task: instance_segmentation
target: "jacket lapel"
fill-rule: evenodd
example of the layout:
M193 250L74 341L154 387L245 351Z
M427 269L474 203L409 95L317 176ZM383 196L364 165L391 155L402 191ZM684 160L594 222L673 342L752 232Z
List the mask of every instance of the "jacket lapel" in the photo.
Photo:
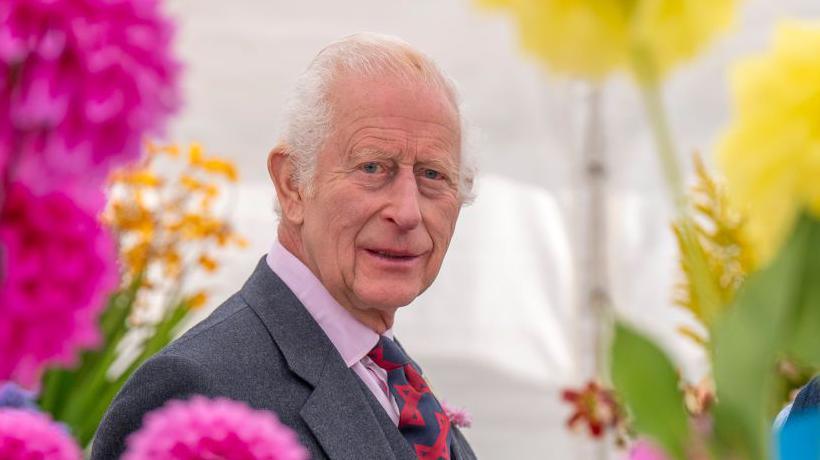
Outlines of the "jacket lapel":
M376 416L369 406L365 395L357 382L358 377L347 368L340 358L326 360L326 366L321 378L310 397L301 410L300 414L331 458L348 459L393 459L397 458Z
M370 458L391 459L396 458L390 445L357 381L357 377L346 365L328 338L288 287L275 275L262 258L250 278L242 288L241 295L263 322L285 359L291 371L313 387L313 391L299 413L321 445L328 457L332 459Z
M366 398L372 412L377 418L385 436L388 441L397 460L417 460L417 457L413 449L398 429L392 420L387 414L384 409L363 382L360 379L356 379L359 386Z

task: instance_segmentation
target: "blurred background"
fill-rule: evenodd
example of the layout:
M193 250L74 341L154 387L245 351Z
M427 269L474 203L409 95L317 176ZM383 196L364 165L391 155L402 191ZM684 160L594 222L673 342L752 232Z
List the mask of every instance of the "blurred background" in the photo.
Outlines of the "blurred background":
M592 378L600 356L597 335L600 312L587 302L590 285L603 282L616 312L663 343L690 381L696 381L707 369L702 350L674 331L681 324L695 325L688 313L672 305L672 287L678 281L675 242L668 224L672 214L637 88L624 75L609 79L599 89L551 75L521 51L512 19L481 10L467 0L403 0L377 1L169 0L166 7L179 25L177 50L185 65L183 111L174 119L167 139L182 144L194 141L237 164L240 178L229 217L250 244L246 249L223 252L219 274L191 282L208 286L209 299L199 319L239 288L275 237L274 193L264 163L280 132L278 117L289 88L314 55L330 41L362 30L396 35L433 57L458 83L480 170L475 203L463 209L454 239L436 284L398 315L395 332L424 370L441 398L472 413L474 426L465 432L481 459L617 458L609 443L594 443L584 434L571 434L565 424L573 409L560 399L563 388L577 387ZM712 147L729 116L727 69L733 59L764 50L779 18L820 18L818 0L749 0L742 3L733 28L694 61L673 72L663 89L671 122L686 171L691 171L691 154L698 150L710 164ZM607 172L603 222L589 220L590 194L585 176L584 125L598 119ZM590 231L606 234L596 260L590 261Z

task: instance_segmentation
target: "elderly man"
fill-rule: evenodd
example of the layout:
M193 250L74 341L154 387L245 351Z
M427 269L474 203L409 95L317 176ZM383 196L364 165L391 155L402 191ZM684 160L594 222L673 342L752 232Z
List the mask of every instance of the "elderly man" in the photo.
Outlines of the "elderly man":
M461 120L454 88L430 59L397 39L361 33L335 42L320 52L297 83L289 109L284 137L268 156L268 169L278 197L278 239L243 287L206 319L141 366L114 400L98 430L92 452L92 459L118 458L128 434L139 427L144 414L171 399L198 394L229 397L275 413L295 431L314 459L475 459L469 444L449 419L421 375L421 371L392 336L394 314L427 289L435 279L451 239L461 207L469 195L473 177L462 154Z

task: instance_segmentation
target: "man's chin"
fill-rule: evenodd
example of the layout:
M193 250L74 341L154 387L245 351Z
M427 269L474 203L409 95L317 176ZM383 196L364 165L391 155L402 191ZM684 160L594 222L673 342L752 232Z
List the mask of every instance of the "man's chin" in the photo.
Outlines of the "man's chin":
M417 290L407 291L392 289L380 290L376 292L363 292L358 296L364 309L373 309L386 312L394 312L400 308L408 305L416 298L419 293Z

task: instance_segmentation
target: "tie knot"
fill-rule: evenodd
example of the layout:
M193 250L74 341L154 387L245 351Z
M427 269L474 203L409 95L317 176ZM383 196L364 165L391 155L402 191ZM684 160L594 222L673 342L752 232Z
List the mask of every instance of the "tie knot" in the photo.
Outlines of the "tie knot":
M411 362L411 360L396 342L389 338L381 335L379 341L375 347L368 353L368 357L376 363L380 367L388 371L401 367Z

